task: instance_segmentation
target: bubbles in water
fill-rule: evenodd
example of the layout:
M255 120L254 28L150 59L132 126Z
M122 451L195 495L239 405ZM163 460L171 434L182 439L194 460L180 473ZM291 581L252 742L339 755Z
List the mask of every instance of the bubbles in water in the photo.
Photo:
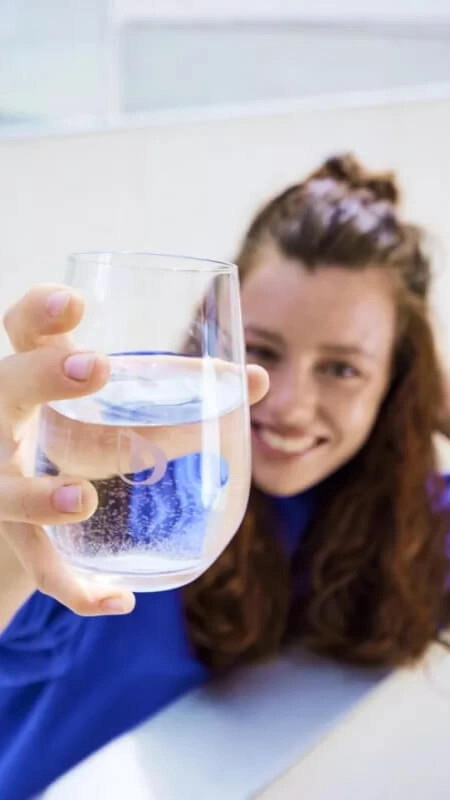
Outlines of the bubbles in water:
M221 419L231 411L244 408L242 375L230 365L200 359L152 355L148 356L113 356L111 380L102 390L88 397L51 403L43 413L39 439L40 449L37 466L38 474L78 474L92 482L98 493L98 508L91 518L80 523L49 527L48 531L60 551L72 563L94 572L114 574L123 570L134 573L179 572L202 562L206 537L217 527L226 509L231 457L240 461L238 468L245 473L246 465L240 447L228 451L221 431ZM243 411L238 411L241 425Z

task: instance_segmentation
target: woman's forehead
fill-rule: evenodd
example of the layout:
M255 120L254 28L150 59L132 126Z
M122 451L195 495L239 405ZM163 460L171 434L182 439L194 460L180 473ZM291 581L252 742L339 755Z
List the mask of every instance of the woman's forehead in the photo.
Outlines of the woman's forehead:
M393 284L390 274L380 268L369 268L358 270L332 266L320 267L313 271L305 270L298 261L284 257L280 254L272 254L259 262L245 279L242 288L242 304L245 324L285 332L286 337L296 336L315 338L322 336L333 341L362 340L368 346L378 346L383 343L391 344L394 337L396 318Z

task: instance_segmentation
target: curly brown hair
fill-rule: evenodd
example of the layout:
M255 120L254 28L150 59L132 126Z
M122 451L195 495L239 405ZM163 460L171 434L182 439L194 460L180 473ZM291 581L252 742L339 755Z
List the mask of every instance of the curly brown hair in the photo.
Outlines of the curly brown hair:
M201 659L214 670L274 655L283 643L296 638L319 652L351 662L373 665L400 665L417 659L450 621L447 544L450 521L440 502L444 482L439 478L433 442L434 423L440 402L440 373L426 304L431 272L420 229L401 220L397 207L398 193L393 174L369 174L352 155L330 158L304 181L287 189L260 210L247 232L237 259L242 281L257 266L260 249L269 243L310 271L332 265L360 271L373 265L390 270L398 290L398 333L395 346L391 382L368 441L351 461L321 485L319 509L290 564L277 544L269 499L253 487L245 519L235 537L216 563L184 591L185 611L190 639ZM292 589L303 586L299 597Z

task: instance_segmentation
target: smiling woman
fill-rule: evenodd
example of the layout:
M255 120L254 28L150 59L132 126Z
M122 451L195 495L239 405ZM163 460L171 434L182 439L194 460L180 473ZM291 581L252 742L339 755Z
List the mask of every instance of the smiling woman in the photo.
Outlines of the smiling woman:
M397 192L392 177L368 174L352 157L331 158L321 168L268 203L255 218L237 256L248 359L266 368L272 382L267 395L267 375L255 365L247 365L253 436L253 483L248 509L235 538L201 577L182 589L138 595L132 615L133 597L105 584L82 582L60 560L41 526L91 520L97 499L95 474L75 486L63 475L30 478L21 459L31 440L28 427L39 403L89 395L106 385L109 367L105 357L73 352L68 335L83 318L83 298L62 287L35 287L6 314L5 325L17 354L0 361L0 451L0 625L6 626L0 636L0 800L24 800L37 794L56 777L106 743L223 669L278 653L285 642L296 640L338 659L366 664L395 665L417 660L450 623L448 537L450 494L437 466L432 437L443 394L428 310L430 267L419 230L403 221L397 208ZM116 518L128 510L127 492L117 493L89 544L95 549ZM202 306L204 329L226 353L230 343L209 311L209 295ZM186 350L195 355L200 328L195 318L186 339ZM191 476L199 466L191 444L182 473ZM174 501L163 480L158 483L158 507ZM46 737L53 757L41 759L35 743ZM53 456L67 459L66 471L75 452L64 447ZM104 466L105 453L99 453L98 467ZM191 521L194 505L185 511ZM146 537L143 524L136 531Z
M242 280L242 302L248 358L266 367L271 379L269 394L252 409L253 457L253 489L247 514L239 534L211 570L185 592L191 635L204 659L217 666L275 652L283 641L298 637L320 651L351 661L375 664L400 664L418 657L449 621L447 582L449 569L446 544L450 523L443 506L445 484L438 474L432 438L442 401L440 371L428 315L428 295L431 267L424 249L421 230L403 221L397 208L398 191L392 174L370 174L351 156L332 158L304 181L291 187L264 206L251 224L237 258ZM295 554L290 564L274 533L280 528L281 497L291 510L289 551ZM315 512L308 525L300 522L300 505L313 497Z

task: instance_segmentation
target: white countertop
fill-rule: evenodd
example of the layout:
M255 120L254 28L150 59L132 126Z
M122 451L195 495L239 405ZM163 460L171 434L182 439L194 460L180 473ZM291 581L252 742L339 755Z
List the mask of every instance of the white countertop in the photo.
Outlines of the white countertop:
M319 743L318 747L298 759L294 765L256 797L263 800L362 800L449 800L450 794L450 655L437 648L430 653L423 667L397 672L381 683L338 725Z
M245 670L219 683L195 691L185 696L138 728L100 751L66 776L45 793L45 800L92 800L102 794L113 800L126 796L135 800L212 800L244 800L261 790L319 743L381 680L381 673L346 668L303 653L295 656L286 656L274 663Z
M238 800L298 800L299 796L312 800L420 800L449 800L450 788L450 656L438 648L432 648L423 666L386 675L342 667L305 654L284 657L273 664L249 669L224 682L188 694L138 728L113 742L71 771L43 794L40 800L98 800L102 795L110 800Z

